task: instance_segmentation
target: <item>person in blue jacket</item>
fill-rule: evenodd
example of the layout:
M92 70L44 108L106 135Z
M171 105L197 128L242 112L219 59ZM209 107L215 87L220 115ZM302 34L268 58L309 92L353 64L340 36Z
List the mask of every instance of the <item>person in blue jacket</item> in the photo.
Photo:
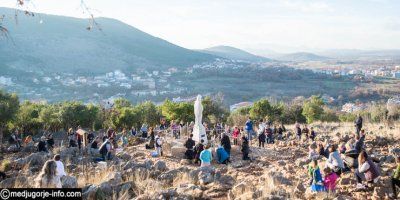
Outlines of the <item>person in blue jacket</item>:
M227 164L229 161L229 155L227 151L220 145L219 145L216 152L217 154L217 159L220 164Z
M201 167L206 167L211 165L212 157L212 153L210 149L211 146L208 144L207 144L205 149L200 153Z

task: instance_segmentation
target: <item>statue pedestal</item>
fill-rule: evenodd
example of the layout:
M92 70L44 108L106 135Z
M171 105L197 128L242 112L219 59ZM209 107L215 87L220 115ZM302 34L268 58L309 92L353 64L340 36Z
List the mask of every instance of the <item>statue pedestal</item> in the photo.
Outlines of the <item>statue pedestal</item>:
M207 137L206 133L205 128L202 124L195 124L193 128L193 133L192 131L193 136L193 140L197 141L196 142L196 143L200 143L201 140L205 141L203 143L203 144L207 144L208 140L207 142Z

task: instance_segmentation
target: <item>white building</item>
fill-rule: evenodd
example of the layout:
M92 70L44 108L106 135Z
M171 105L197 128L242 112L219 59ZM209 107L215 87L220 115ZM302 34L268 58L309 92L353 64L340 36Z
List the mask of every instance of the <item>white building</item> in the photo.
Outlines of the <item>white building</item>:
M13 84L12 79L7 77L1 76L0 77L0 85L9 86Z

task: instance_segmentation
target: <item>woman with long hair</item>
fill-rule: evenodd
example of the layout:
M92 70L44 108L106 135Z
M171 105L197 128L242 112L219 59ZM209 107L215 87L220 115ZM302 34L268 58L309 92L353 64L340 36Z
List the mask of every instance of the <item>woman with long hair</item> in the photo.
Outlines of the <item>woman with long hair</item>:
M355 172L355 174L357 181L357 189L364 189L367 187L361 182L366 181L372 183L376 182L380 174L378 167L374 164L365 151L361 151L358 158L358 168Z
M62 188L62 184L60 178L61 177L57 175L57 165L55 161L53 160L48 160L44 165L41 171L36 180L37 182L36 188Z

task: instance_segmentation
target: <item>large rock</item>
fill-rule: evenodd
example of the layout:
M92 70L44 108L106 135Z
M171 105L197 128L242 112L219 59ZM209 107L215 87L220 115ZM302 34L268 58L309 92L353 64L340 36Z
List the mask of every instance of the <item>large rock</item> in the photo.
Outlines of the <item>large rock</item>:
M22 176L18 176L18 177L9 178L5 179L4 180L0 182L0 188L29 188L33 186L32 184L29 184L29 182L27 178Z
M89 185L85 187L82 190L82 198L84 199L91 200L100 199L102 198L97 198L96 195L98 188L98 186L94 185Z
M171 156L174 156L172 157L183 159L185 155L186 150L187 149L182 146L174 146L172 147L171 148Z
M77 179L75 177L69 176L63 176L61 179L62 184L62 188L77 188L78 186Z
M28 166L28 168L35 167L39 168L41 169L46 161L49 159L50 159L47 153L41 152L36 152L38 153L33 153L28 156L23 160L21 164L23 163L23 164Z
M161 160L159 160L153 165L153 169L155 169L155 170L163 172L168 170L167 166L165 162Z
M189 199L201 199L203 195L203 191L202 191L201 187L193 184L188 184L190 185L185 185L187 186L177 188L176 192L177 192L180 197L187 197Z

